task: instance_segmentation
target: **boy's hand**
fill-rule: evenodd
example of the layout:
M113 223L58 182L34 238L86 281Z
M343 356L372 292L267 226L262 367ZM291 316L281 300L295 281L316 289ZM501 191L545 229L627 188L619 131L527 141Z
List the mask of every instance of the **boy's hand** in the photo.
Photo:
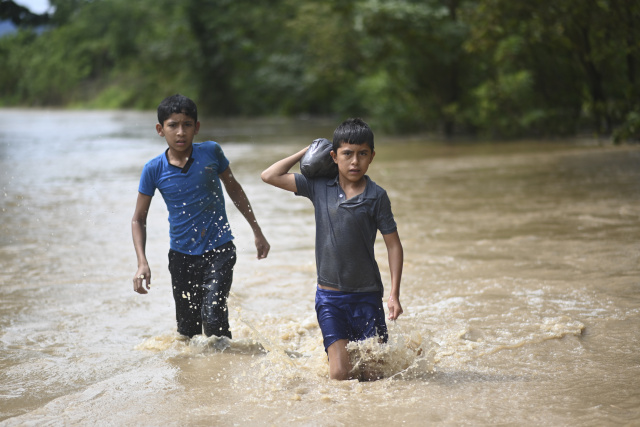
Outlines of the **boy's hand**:
M257 251L257 259L262 259L266 258L268 254L270 249L270 245L262 233L259 233L255 235L255 243Z
M388 301L388 308L389 312L388 317L389 320L396 320L403 312L399 299L391 295Z
M151 279L151 275L150 268L146 266L139 267L133 280L133 287L135 292L142 294L148 294L147 290L150 289ZM145 290L144 282L146 279L146 288Z

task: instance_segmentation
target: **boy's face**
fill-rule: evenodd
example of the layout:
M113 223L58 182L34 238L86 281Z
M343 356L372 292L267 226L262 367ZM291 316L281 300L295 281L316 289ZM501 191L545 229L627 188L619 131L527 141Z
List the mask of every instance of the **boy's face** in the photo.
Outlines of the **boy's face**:
M340 146L337 151L337 153L332 150L331 155L334 161L338 165L339 175L343 178L353 182L358 182L363 178L367 171L369 166L373 160L375 153L366 143L358 145L341 142Z
M157 124L156 129L158 134L166 139L170 149L181 153L190 150L194 137L199 132L200 123L192 118L182 113L173 113L169 118L165 120L163 124Z

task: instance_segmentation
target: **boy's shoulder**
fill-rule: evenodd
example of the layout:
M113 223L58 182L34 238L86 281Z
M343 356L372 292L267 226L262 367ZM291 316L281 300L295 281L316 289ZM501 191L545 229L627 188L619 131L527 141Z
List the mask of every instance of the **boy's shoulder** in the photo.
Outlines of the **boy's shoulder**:
M194 152L195 151L206 153L219 157L220 156L225 156L221 146L218 142L210 140L201 142L195 143L192 144Z
M323 188L321 187L328 186L339 185L337 176L331 178L319 176L317 177L308 177L301 173L293 173L297 184L305 184L310 187Z
M194 148L200 148L198 149L207 148L218 146L221 145L216 142L211 140L206 140L208 141L204 141L195 143L192 144Z
M385 189L372 180L368 175L365 175L365 179L367 180L367 184L364 193L364 197L373 198L378 198L387 193Z
M162 165L163 161L166 157L166 150L151 159L146 162L144 166L145 168L156 167L159 165Z
M322 177L307 178L302 174L294 174L298 188L306 181L306 186L313 188L317 191L322 188L327 187L339 186L339 179L337 176L332 178ZM387 191L376 183L367 174L364 177L367 183L361 197L363 199L378 199L382 197L387 197ZM318 194L323 194L322 192Z

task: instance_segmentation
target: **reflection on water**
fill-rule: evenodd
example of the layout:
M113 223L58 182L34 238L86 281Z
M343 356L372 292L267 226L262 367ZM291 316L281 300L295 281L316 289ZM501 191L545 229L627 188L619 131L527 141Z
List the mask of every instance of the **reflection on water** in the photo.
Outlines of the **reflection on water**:
M166 260L168 233L166 208L157 196L149 216L148 253L154 278L149 296L136 295L130 283L136 268L129 227L142 164L164 149L164 141L155 134L153 113L70 112L3 110L0 114L0 273L2 289L0 311L0 421L7 425L96 423L154 425L251 425L470 424L615 425L640 423L639 304L640 148L561 143L465 144L420 143L377 136L377 157L370 170L370 177L389 192L406 252L401 298L406 313L389 326L391 342L386 347L368 342L350 346L355 364L384 373L385 379L372 382L331 382L314 310L314 224L310 202L261 183L259 171L317 137L330 137L335 124L329 121L245 120L205 120L199 136L221 142L273 248L267 260L256 261L250 228L232 205L228 215L240 250L229 307L234 340L198 337L188 341L177 337ZM384 246L380 238L375 247L385 283L390 283Z

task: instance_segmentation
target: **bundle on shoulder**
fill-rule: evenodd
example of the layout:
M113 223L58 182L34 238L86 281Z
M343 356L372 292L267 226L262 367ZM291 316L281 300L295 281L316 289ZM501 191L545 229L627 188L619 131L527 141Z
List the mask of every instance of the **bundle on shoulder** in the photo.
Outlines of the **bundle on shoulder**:
M338 173L338 169L337 165L333 160L330 154L332 147L332 143L328 140L324 138L318 138L313 141L300 161L300 169L302 174L308 178L320 178L318 177L334 178Z

